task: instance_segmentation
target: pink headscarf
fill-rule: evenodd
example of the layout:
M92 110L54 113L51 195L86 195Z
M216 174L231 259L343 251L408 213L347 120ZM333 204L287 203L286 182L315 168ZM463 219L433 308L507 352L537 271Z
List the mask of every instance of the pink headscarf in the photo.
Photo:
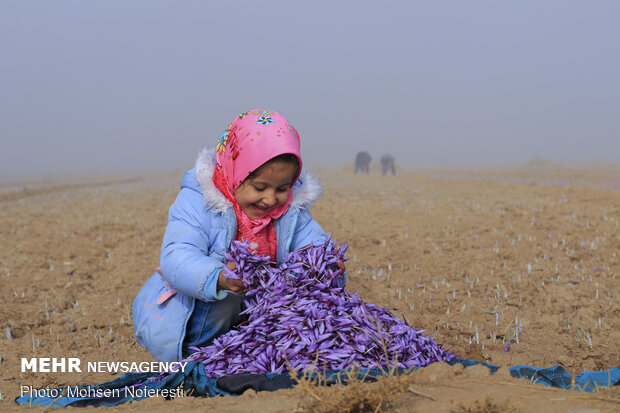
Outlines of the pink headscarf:
M277 112L266 110L252 110L241 114L234 120L222 134L217 144L216 167L214 178L215 185L234 206L238 222L238 234L248 241L257 236L273 220L279 218L287 211L292 199L292 190L285 203L275 208L264 218L257 220L252 220L241 210L234 197L234 192L249 174L271 159L279 155L290 153L295 155L299 160L301 172L300 140L299 135L293 126L282 116Z

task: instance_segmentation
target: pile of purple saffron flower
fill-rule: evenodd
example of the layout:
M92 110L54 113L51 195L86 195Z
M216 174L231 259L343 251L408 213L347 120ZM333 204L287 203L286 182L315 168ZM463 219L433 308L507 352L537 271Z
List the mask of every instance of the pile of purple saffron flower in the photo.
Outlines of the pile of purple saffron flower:
M339 370L355 366L359 368L379 368L395 366L407 368L425 366L438 361L449 361L454 355L445 351L430 338L397 318L385 309L364 302L355 294L350 293L344 289L344 275L338 264L338 260L345 261L346 244L337 248L336 243L328 238L323 245L305 247L290 253L278 268L267 258L250 253L247 243L233 242L227 261L236 263L237 270L225 270L228 277L243 280L248 289L244 297L247 308L241 314L247 314L247 319L227 333L217 338L208 347L196 348L188 360L198 360L204 364L207 376L214 378L234 374L261 373L284 373L290 367L298 372L309 368L319 370Z

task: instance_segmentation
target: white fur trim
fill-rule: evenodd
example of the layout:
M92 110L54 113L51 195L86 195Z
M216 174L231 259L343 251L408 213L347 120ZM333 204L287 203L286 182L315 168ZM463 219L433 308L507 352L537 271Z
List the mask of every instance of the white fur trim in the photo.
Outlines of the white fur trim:
M307 171L302 169L302 171L298 180L301 186L293 188L293 192L292 201L289 207L296 209L310 208L322 195L322 188L317 178Z
M221 213L232 207L232 203L225 198L214 185L213 180L215 165L215 149L203 149L199 154L195 167L196 175L196 179L200 186L203 193L204 205L216 213Z
M195 165L196 179L202 189L205 207L216 213L225 212L228 208L232 208L232 204L223 196L215 186L213 182L213 178L215 166L215 149L203 149L199 154ZM293 195L290 207L299 210L305 208L309 208L319 199L322 194L322 188L317 178L303 169L298 180L299 186L295 185L293 189Z

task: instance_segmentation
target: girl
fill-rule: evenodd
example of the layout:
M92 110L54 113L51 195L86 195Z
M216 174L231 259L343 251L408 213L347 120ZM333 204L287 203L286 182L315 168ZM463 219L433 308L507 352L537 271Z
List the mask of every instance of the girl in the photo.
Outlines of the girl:
M180 193L169 211L169 220L162 245L160 261L161 266L139 291L132 308L136 340L159 361L178 361L191 353L190 346L205 346L239 322L244 288L242 281L224 277L223 254L233 240L249 241L250 248L260 255L268 255L280 265L287 253L312 243L323 242L327 236L317 222L313 220L308 209L322 193L318 181L308 174L301 174L300 140L297 131L278 113L265 110L253 110L239 115L222 134L215 150L202 150L194 168L187 172L182 180Z

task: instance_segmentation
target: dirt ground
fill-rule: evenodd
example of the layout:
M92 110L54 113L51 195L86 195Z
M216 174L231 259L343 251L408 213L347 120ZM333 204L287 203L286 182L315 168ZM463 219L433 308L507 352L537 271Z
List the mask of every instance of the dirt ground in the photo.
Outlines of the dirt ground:
M509 168L399 170L397 176L381 176L375 166L369 175L355 175L350 164L334 170L316 170L326 193L312 210L313 216L339 243L349 243L348 289L406 319L459 356L507 367L522 364L544 367L560 365L572 374L620 366L620 306L618 282L620 242L620 165L599 165L574 167L533 164ZM90 361L151 361L151 356L134 341L130 306L137 291L158 265L160 245L167 220L167 210L177 194L182 172L147 176L58 178L0 181L0 410L22 410L13 403L23 385L44 388L100 383L120 376L112 373L21 373L21 357L79 357L84 364ZM381 406L370 406L370 411L523 411L617 411L620 407L619 386L589 394L553 389L510 377L505 367L492 377L484 367L462 368L435 364L409 375L403 389L389 391L379 383L363 385L361 392L385 392ZM239 397L151 399L129 406L103 408L110 411L180 409L199 412L209 408L227 412L284 412L302 409L313 396L306 390L298 388L270 393L250 391ZM326 389L316 397L330 397Z

